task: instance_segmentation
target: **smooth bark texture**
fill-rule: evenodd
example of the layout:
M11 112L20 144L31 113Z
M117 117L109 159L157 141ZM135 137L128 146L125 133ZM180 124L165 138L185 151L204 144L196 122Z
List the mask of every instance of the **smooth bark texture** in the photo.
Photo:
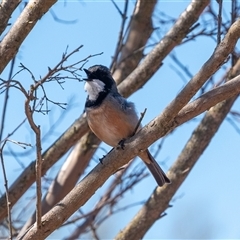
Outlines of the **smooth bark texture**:
M175 124L177 125L181 123L185 122L191 119L195 116L195 112L204 112L204 111L209 109L213 106L220 102L224 99L227 99L237 95L240 91L240 74L233 79L222 85L204 94L195 100L186 105L179 113L175 119Z

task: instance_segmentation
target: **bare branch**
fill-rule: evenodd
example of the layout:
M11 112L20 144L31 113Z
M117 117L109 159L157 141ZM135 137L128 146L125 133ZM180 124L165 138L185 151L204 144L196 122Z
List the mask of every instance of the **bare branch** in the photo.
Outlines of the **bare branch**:
M82 116L74 122L65 133L60 136L58 140L43 153L42 159L44 159L42 166L42 174L44 175L49 168L53 166L53 164L57 162L70 148L88 131L88 128L85 117ZM15 181L12 185L9 190L9 197L12 204L14 205L16 202L35 181L35 161L33 161L22 173ZM6 200L4 194L0 199L0 219L6 216Z
M139 128L139 126L140 126L143 119L146 113L147 109L146 107L142 113L141 111L141 117L139 118L137 126L136 126L134 131L132 135L132 136L136 133Z
M124 13L122 13L120 9L114 0L111 0L111 1L117 10L119 14L120 14L122 18L124 17ZM125 9L127 9L128 1L129 0L126 0L125 7ZM123 12L127 13L125 11Z
M200 97L186 105L178 114L175 120L178 125L178 123L180 124L187 121L195 116L196 112L204 112L203 108L204 109L207 110L211 108L211 107L224 100L232 97L237 95L239 93L240 89L239 80L240 82L240 75L237 76L230 81L200 96Z
M83 173L90 160L95 152L97 148L94 146L99 144L100 140L96 138L92 132L88 132L88 133L84 135L76 145L68 157L54 180L49 188L49 190L44 197L42 203L42 213L44 214L50 210L53 206L67 195L73 188L77 182L79 178ZM20 235L26 231L36 220L35 213L34 213L27 222L21 230L19 234Z
M52 16L55 21L63 24L73 24L77 23L78 20L77 19L73 20L66 20L60 19L52 9L50 9L49 12L50 12Z
M172 59L185 73L190 79L191 77L192 79L193 75L186 66L185 67L177 57L175 54L172 53L169 55Z
M30 87L29 93L22 87L21 83L15 80L11 80L7 81L2 80L2 87L9 88L8 83L10 83L12 87L16 87L22 91L27 99L25 105L25 111L29 122L31 127L34 131L36 135L37 154L37 158L36 164L38 171L38 178L39 180L38 185L40 189L40 176L44 174L48 169L51 166L60 158L58 154L63 155L69 148L73 146L82 135L85 134L88 129L85 118L76 121L76 122L72 127L70 131L61 138L59 140L64 146L60 148L65 152L58 151L56 152L53 147L50 152L53 151L50 155L51 160L42 162L46 164L42 166L42 171L40 171L41 167L42 159L49 159L46 155L50 154L48 150L42 157L41 154L41 144L40 131L39 126L36 126L33 120L33 112L38 110L35 109L40 106L39 112L45 113L42 109L42 98L37 105L36 100L37 99L36 94L37 90L40 86L44 89L42 85L47 81L51 81L58 72L63 71L67 71L72 74L76 74L76 72L81 70L81 69L89 58L96 56L103 53L90 55L87 57L75 63L64 66L64 62L68 60L74 53L78 52L82 45L69 53L65 52L62 56L62 58L58 64L54 68L50 69L44 77L37 81L32 72L26 67L22 63L21 67L30 73L33 83ZM33 167L34 162L27 167L22 174L22 176L28 176L16 180L12 187L10 189L9 195L11 203L14 205L17 200L28 188L35 180L35 173L37 173ZM6 214L5 200L5 196L3 196L0 201L2 201L2 205L0 207ZM75 138L70 134L79 134L81 135ZM62 104L51 100L50 102L60 105ZM67 144L65 143L66 137L70 139ZM16 191L13 195L11 194L13 189ZM32 100L33 102L32 106L29 105ZM54 154L57 158L52 158ZM57 148L58 144L53 145ZM40 190L39 192L39 200L40 198ZM67 76L62 76L63 79ZM48 165L47 169L45 167ZM46 93L44 96L46 97ZM79 132L78 130L79 125ZM29 170L31 173L30 175ZM28 178L29 182L27 180Z
M0 144L4 142L11 136L24 124L27 119L26 117L12 132L8 134L6 138L3 139L0 143Z
M132 156L138 153L133 153L133 149L143 149L147 147L146 144L148 145L152 144L146 141L144 146L142 142L147 136L141 132L134 136L132 141L128 143L124 151L119 150L115 150L110 153L104 160L104 164L99 164L95 167L93 171L88 174L66 197L49 212L45 215L43 217L42 221L43 223L47 222L48 223L43 225L44 231L44 237L47 237L50 233L54 229L60 226L64 221L90 198L95 192L106 180L110 176L114 173L116 169L127 163L128 159L134 157ZM26 234L22 239L34 239L36 232L37 234L35 224ZM160 188L166 191L166 187ZM171 181L173 176L170 173ZM91 188L88 188L89 184L91 185ZM61 216L56 219L55 215L56 216ZM174 186L172 184L168 186ZM61 206L65 206L64 208ZM168 190L169 193L169 187Z
M85 134L88 129L85 118L80 117L56 142L44 153L43 157L44 159L42 173L44 174L65 152L70 149L71 146L75 144L80 137ZM176 22L177 25L173 28L163 42L167 42L157 49L156 49L151 53L155 56L165 56L163 53L167 55L172 48L172 42L168 43L168 39L178 39L179 42L185 35L180 33L182 28L184 30L184 34L188 32L188 28L196 21L197 17L208 3L207 1L196 1L190 5L188 9L192 10L183 15L187 18L186 19L190 17L191 21L184 21ZM14 183L11 187L9 194L11 198L11 202L14 204L19 198L28 188L34 181L34 175L35 173L33 169L34 162L29 165L21 175ZM146 69L149 70L149 66L150 65L146 64L146 68L143 73L141 65L136 69L136 74L130 76L132 77L125 80L132 80L128 82L130 85L122 83L120 89L125 97L129 96L131 94L143 84L147 79L148 75L145 74ZM4 196L0 200L0 220L6 213L6 208L4 204ZM158 62L158 58L155 57L151 58L151 54L149 54L149 58ZM156 50L160 50L159 54L156 54ZM177 30L175 35L174 30ZM198 6L194 8L195 4ZM57 150L61 148L61 151ZM171 47L165 47L166 46L171 46ZM144 62L147 60L145 58ZM134 87L134 85L138 85Z
M114 179L110 185L107 190L97 203L93 210L87 214L83 214L80 218L74 218L71 222L71 220L66 223L67 224L74 222L80 219L84 219L84 222L80 225L77 228L67 239L72 240L80 237L80 235L86 232L89 225L91 225L95 222L98 226L104 221L111 215L121 211L121 209L113 210L113 208L119 201L127 191L133 188L133 186L140 182L144 178L146 177L146 173L144 176L143 171L146 169L143 167L138 172L134 171L128 175L126 175L128 171L129 167L133 161L131 161L124 169L116 174ZM104 215L97 221L97 217L102 210L108 207L109 209L109 214ZM119 191L115 192L118 187ZM126 208L131 206L128 205Z
M30 90L29 97L25 102L25 113L27 117L29 123L31 127L35 134L36 142L36 163L35 167L36 173L36 190L37 194L36 209L36 214L38 233L38 238L42 240L42 234L41 229L42 225L41 218L42 217L41 204L42 193L41 186L42 166L42 158L41 153L42 149L41 144L41 135L40 126L38 126L34 123L33 116L33 111L30 107L30 101L32 100L31 95L32 95L34 90L32 90L33 88L31 89L32 93Z

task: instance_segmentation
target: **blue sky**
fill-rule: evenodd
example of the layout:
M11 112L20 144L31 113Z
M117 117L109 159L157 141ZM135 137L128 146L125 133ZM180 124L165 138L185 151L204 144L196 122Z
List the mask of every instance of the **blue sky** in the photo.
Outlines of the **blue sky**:
M144 239L158 239L229 238L240 238L239 218L240 214L239 202L240 198L239 153L239 135L228 121L224 121L216 135L190 174L176 194L176 200L172 203L173 207L167 210L167 216L156 222L146 235ZM100 63L109 67L115 49L121 18L111 1L72 1L65 3L61 0L53 8L54 13L66 21L77 20L75 24L62 24L55 21L49 12L41 19L22 45L18 54L14 71L18 71L18 66L20 62L29 68L37 78L47 73L47 68L55 65L60 59L67 46L72 50L83 43L84 47L68 61L73 62L84 58L91 54L105 52L101 55L90 59L86 67ZM168 56L161 68L143 88L131 96L130 100L135 102L139 113L146 107L147 112L142 124L145 124L160 113L184 86L182 79L170 66L174 64ZM53 100L63 102L68 102L72 99L73 107L69 107L56 129L44 140L43 147L44 151L77 118L83 111L86 94L83 89L83 82L69 81L64 84L64 91L58 85L51 83L45 85L49 97ZM200 36L196 41L177 47L174 51L181 61L185 63L192 74L196 73L201 66L211 55L215 47L215 41ZM171 166L189 138L191 133L201 120L201 116L178 128L174 133L168 136L157 159L160 162L166 160L165 171ZM7 121L4 136L8 133L24 119L24 98L21 93L13 89L10 93L9 105L7 113ZM124 227L136 213L140 205L114 216L100 228L99 233L101 239L109 239L114 237L118 231ZM119 207L146 199L156 186L153 178L150 176L135 188L119 203ZM51 106L51 112L47 115L35 114L35 122L40 124L44 136L51 126L64 111L56 106ZM178 16L191 1L159 1L157 8L174 17ZM20 173L21 168L13 157L6 156L5 161L10 185ZM34 138L26 122L17 133L12 136L13 140L34 144ZM63 228L53 233L49 239L59 239L68 235L75 226L68 228ZM104 186L92 198L85 207L85 212L93 206L104 191ZM31 78L27 73L23 73L17 77L27 89L31 83ZM47 175L54 177L65 158L62 158ZM33 151L30 155L20 159L26 166L35 158ZM12 144L8 144L6 150L11 149L20 153L26 151ZM226 14L230 12L230 2L225 0L224 7ZM9 66L0 77L7 78ZM239 110L239 99L234 105L233 110ZM135 4L129 2L129 15ZM91 169L97 164L93 160L87 170ZM223 71L220 70L216 75L216 79L222 76ZM116 1L120 8L124 5L124 1ZM12 20L20 13L17 9ZM3 103L3 95L0 95L0 102ZM155 19L155 26L161 27ZM4 186L1 184L0 189L4 192ZM1 183L3 182L2 174L0 174ZM97 155L103 154L100 150ZM186 80L190 79L185 75ZM155 145L150 149L154 150ZM34 192L28 195L33 196ZM30 208L34 208L34 203ZM108 149L106 145L102 146ZM157 39L157 35L153 36Z

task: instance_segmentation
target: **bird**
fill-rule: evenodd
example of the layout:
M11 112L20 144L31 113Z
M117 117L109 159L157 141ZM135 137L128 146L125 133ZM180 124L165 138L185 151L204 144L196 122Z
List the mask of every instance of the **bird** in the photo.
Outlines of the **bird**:
M113 147L119 146L119 143L132 136L139 121L135 108L134 103L126 100L118 91L116 83L113 78L110 71L106 66L100 65L95 65L83 70L84 70L88 78L83 79L85 82L84 89L88 94L85 104L85 110L88 124L93 133L102 141ZM169 179L163 171L149 151L148 149L140 151L138 155L143 161L150 171L157 182L158 186L162 186L166 183L170 183Z

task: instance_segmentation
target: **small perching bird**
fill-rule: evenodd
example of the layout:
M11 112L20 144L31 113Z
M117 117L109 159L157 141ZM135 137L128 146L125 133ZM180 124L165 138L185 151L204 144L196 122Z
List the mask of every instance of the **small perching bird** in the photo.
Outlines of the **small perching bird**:
M87 75L87 79L83 79L86 81L84 88L88 93L88 96L85 105L85 109L87 117L87 121L90 128L97 137L104 142L113 147L116 147L122 140L132 136L139 120L133 103L128 101L119 94L116 84L108 68L101 65L96 65L84 70ZM170 181L148 150L147 149L139 154L139 156L144 162L154 177L159 186L162 186L166 183L170 183Z

